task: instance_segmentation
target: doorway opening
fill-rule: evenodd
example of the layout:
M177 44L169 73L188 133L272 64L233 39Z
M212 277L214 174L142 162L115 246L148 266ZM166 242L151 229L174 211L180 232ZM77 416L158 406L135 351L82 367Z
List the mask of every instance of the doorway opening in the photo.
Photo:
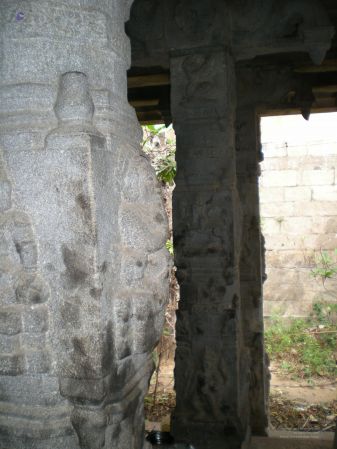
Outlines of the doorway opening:
M270 413L271 427L275 429L334 432L337 409L336 393L337 359L337 188L337 113L311 114L310 120L306 121L299 115L267 117L261 119L261 138L264 160L261 164L260 193L261 226L265 241L267 279L264 285L265 346L269 355L271 376Z
M143 138L142 147L156 173L160 187L169 224L169 234L166 247L172 258L172 265L170 273L170 284L169 301L166 308L164 329L159 342L153 353L153 358L155 369L151 379L148 394L145 399L146 430L149 432L157 430L162 431L169 431L171 413L175 406L174 375L174 360L176 344L175 332L176 314L179 298L179 286L175 274L176 270L173 264L173 258L174 254L173 245L172 214L172 196L175 185L174 181L176 170L175 152L176 148L176 137L172 126L159 125L143 125Z
M174 375L174 361L176 344L175 333L176 310L179 298L179 287L175 275L172 230L172 196L175 185L174 181L176 170L175 154L176 146L176 139L172 124L172 120L170 108L170 72L162 67L132 67L128 73L128 99L131 106L135 108L138 120L142 127L143 135L142 150L156 173L168 219L169 233L166 247L172 258L172 264L170 272L170 288L169 301L166 307L164 329L158 345L153 351L152 355L155 369L150 382L148 393L145 398L144 408L145 412L145 427L148 432L155 430L169 430L171 413L175 406Z

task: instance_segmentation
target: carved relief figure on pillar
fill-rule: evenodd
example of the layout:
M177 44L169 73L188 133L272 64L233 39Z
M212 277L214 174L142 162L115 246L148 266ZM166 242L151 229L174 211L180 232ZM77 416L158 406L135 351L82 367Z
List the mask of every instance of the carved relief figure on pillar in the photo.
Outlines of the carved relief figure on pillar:
M50 355L46 348L46 334L48 330L49 313L47 303L50 294L48 286L38 271L38 248L31 222L27 214L12 207L12 191L13 187L7 175L2 154L0 154L0 264L1 270L0 293L0 373L7 375L18 375L28 373L42 373L48 371L51 363Z

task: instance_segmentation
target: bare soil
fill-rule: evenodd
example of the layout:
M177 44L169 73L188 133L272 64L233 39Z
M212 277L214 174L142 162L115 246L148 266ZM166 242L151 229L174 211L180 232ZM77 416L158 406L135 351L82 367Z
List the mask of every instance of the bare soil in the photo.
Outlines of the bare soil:
M307 431L334 431L337 417L337 380L321 378L313 379L309 382L302 379L296 380L283 378L276 364L271 364L270 413L271 428L278 429ZM175 404L175 397L173 377L173 370L174 364L172 359L163 361L159 375L156 399L153 398L154 382L152 381L149 394L145 402L146 426L147 430L170 430L170 416Z
M303 401L307 403L311 403L322 404L331 402L337 399L337 378L333 381L325 378L317 378L313 379L309 382L303 379L295 380L282 377L278 369L277 365L273 364L271 366L271 394L281 395L290 400L295 401Z

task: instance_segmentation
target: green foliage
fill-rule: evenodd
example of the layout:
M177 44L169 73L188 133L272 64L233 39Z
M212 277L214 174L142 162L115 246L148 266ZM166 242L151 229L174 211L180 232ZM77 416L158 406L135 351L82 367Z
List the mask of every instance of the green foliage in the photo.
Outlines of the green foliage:
M143 128L144 135L143 138L143 147L154 137L160 135L161 132L165 129L165 125L155 126L157 125L144 125Z
M334 260L326 251L321 251L319 256L316 260L315 265L316 265L311 271L312 276L316 278L321 278L323 285L327 279L335 277L337 273L337 262L336 258L337 254L337 248L334 252L335 256Z
M176 174L176 168L175 153L176 149L174 140L166 137L162 140L162 144L158 144L158 140L166 128L164 125L160 126L156 125L147 125L143 127L143 151L150 157L152 165L155 169L158 180L164 183L164 184L173 185Z
M337 303L332 303L321 302L313 304L313 311L311 315L312 319L317 321L321 324L325 325L336 324L337 320Z
M271 324L265 333L265 339L266 349L271 359L279 363L281 370L285 374L309 379L312 377L323 376L334 378L337 374L337 368L335 359L337 343L337 328L335 320L335 314L337 314L337 304L316 303L313 307L313 311L311 315L308 319L295 319L290 322L286 323L279 318L274 318Z
M176 175L176 173L175 148L173 151L173 149L169 151L165 157L159 159L158 164L156 168L156 172L157 178L161 181L170 185L174 185L174 179Z
M169 239L168 241L167 239L166 246L166 247L168 251L172 256L174 255L173 242Z
M153 135L158 135L166 128L165 125L145 125L145 129L146 127L150 132Z

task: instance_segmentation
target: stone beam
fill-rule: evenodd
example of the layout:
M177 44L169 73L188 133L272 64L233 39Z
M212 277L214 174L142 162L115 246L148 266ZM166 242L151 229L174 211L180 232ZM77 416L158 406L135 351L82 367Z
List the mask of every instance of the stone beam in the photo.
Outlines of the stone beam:
M206 3L202 0L154 0L150 1L135 0L127 30L132 42L132 50L133 66L169 66L169 53L171 49L188 48L199 48L203 46L226 45L230 40L232 53L236 61L253 59L257 56L285 53L307 52L315 64L321 63L330 47L335 31L330 21L324 6L319 0L286 0L281 3L277 0L244 0L234 1L210 0ZM200 33L201 29L207 29L207 33Z
M268 115L269 111L295 110L301 112L304 118L308 118L315 99L313 92L313 82L311 78L307 79L296 73L294 73L292 67L272 64L270 65L249 62L238 63L236 67L238 100L240 104L239 107L244 109L254 107L259 115Z
M167 235L166 217L155 175L148 161L140 151L141 134L133 109L128 105L126 71L130 64L129 42L123 30L131 2L122 0L64 1L2 1L0 11L1 40L0 91L0 264L0 449L142 449L144 441L143 402L153 365L151 354L162 331L165 304L168 294L168 256L165 246Z

